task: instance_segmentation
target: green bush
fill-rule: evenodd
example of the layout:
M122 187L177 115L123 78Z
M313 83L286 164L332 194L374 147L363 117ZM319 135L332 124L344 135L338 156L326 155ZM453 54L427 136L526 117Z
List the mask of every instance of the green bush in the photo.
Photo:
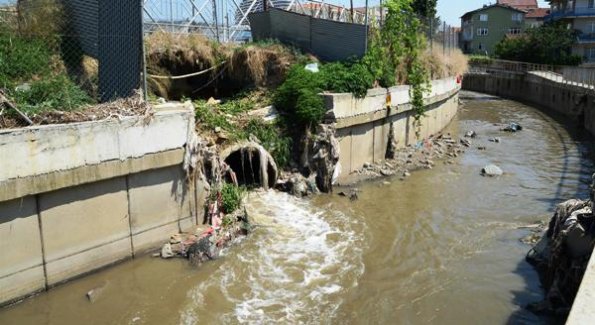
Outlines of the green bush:
M241 206L242 200L245 194L245 188L236 186L228 183L224 183L221 188L222 202L222 206L224 213L231 213L240 208Z
M471 64L489 64L493 62L493 59L488 56L482 55L470 55L468 58L468 63Z
M368 89L369 89L373 86L375 78L366 65L359 62L351 62L345 63L337 62L323 65L321 71L325 90L330 91L344 93L353 93L356 97L361 98L365 97Z
M43 76L50 73L50 63L52 60L52 53L45 43L41 40L33 38L27 38L17 37L0 26L0 88L13 88L19 83L30 80L35 76Z
M286 80L277 90L273 98L273 102L276 108L288 114L292 120L302 125L309 125L319 122L324 115L325 111L323 100L318 94L324 90L324 81L322 80L320 72L316 73L306 70L303 65L296 64L290 68Z
M252 118L248 123L244 130L244 137L248 138L250 134L254 135L261 143L264 148L271 154L278 167L282 168L288 165L291 158L291 149L292 141L291 137L284 135L285 125L282 125L282 122L278 121L273 124Z
M540 27L527 30L523 35L505 38L495 46L495 53L498 58L508 60L528 62L540 64L563 65L577 65L581 63L582 57L572 54L571 49L576 40L580 32L576 30L570 29L563 23L555 22L557 23L546 24Z
M90 97L65 75L59 75L51 77L47 77L43 79L31 82L29 90L24 90L14 91L11 93L14 98L17 105L21 110L27 113L33 114L50 109L56 109L64 111L69 111L74 110L82 106L93 102Z

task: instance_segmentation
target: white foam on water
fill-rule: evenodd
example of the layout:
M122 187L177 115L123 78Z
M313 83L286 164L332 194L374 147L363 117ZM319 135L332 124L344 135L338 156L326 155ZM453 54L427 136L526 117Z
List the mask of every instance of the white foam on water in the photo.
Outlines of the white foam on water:
M190 302L181 314L181 323L194 324L199 321L202 312L222 313L211 317L226 323L244 323L257 324L282 322L299 323L318 323L331 320L341 303L341 293L355 286L364 269L362 253L364 242L363 225L356 219L336 211L326 211L312 207L308 202L279 192L270 191L251 194L248 206L248 212L257 228L243 244L251 247L239 247L236 254L231 254L226 258L235 259L234 267L226 266L227 261L205 281L190 290L188 294ZM212 292L220 292L227 302L234 306L231 310L223 311L202 309ZM359 222L359 230L355 232L355 227Z

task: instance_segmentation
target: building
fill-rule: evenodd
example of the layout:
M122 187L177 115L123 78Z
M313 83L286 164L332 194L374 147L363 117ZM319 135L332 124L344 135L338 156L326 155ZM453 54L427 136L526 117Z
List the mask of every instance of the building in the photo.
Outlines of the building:
M535 10L533 9L538 9L538 5L537 0L498 0L497 3L498 4L509 6L518 9L526 11Z
M550 13L550 9L546 8L539 8L535 9L530 9L525 16L525 24L527 28L535 28L540 26L544 24L545 19Z
M578 30L580 33L576 42L572 49L573 54L582 56L585 63L595 63L595 0L550 0L551 12L546 18L546 20L555 21L562 21L567 23L569 27Z
M465 13L461 18L461 26L462 30L460 38L460 46L464 53L473 54L478 54L493 55L496 45L507 35L514 35L522 33L526 27L524 22L526 11L502 4L498 4L488 5L476 10Z

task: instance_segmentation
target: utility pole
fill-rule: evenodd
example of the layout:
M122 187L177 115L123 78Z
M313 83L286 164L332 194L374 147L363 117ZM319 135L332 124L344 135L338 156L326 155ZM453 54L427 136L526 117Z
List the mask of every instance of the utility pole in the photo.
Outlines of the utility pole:
M380 26L384 25L383 24L383 22L384 14L383 16L384 11L383 0L380 0Z
M443 25L443 55L446 55L446 45L447 47L446 40L446 22L444 22Z
M216 38L217 43L220 43L219 30L217 13L217 9L216 2L218 0L213 0L213 14L215 26Z
M351 23L355 22L354 21L354 13L353 4L353 0L350 0L350 9L351 19Z
M366 0L365 3L365 9L364 24L366 29L365 34L365 48L364 46L365 51L367 51L368 39L368 34L369 30L368 25L368 0Z

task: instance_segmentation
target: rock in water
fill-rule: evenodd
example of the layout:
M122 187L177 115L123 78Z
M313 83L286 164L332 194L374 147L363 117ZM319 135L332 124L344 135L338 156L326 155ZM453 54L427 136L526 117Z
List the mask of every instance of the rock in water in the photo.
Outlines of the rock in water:
M491 164L489 165L487 165L482 169L481 174L484 176L492 176L490 177L496 176L500 176L504 173L503 172L498 166Z
M170 243L165 243L167 244L164 244L161 250L161 257L165 259L170 258L175 256L175 254L173 252L172 247Z
M467 131L464 136L466 137L475 138L477 135L475 131Z
M510 132L515 132L520 131L523 129L521 125L517 123L511 122L506 128L502 129L503 131Z

